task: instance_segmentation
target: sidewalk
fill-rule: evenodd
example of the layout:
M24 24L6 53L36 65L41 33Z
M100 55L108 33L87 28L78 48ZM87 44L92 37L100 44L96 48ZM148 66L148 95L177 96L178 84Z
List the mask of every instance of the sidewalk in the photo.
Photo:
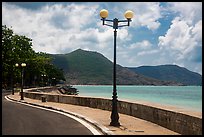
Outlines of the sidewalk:
M23 102L36 105L59 110L64 111L65 111L78 117L90 122L92 124L96 127L98 127L102 132L106 134L125 135L179 135L179 134L175 132L165 128L153 123L140 119L127 115L119 113L119 121L121 125L122 126L118 127L109 126L111 120L110 118L111 112L109 111L98 109L81 106L75 105L66 104L51 102L43 102L40 100L36 100L24 97L24 100L22 101L20 99L19 93L15 93L14 95L8 95L9 99L11 99L17 101Z

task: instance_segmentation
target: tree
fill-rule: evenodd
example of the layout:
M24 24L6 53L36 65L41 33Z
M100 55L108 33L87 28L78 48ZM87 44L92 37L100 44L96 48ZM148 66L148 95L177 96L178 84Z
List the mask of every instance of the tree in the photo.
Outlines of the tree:
M52 58L47 54L42 52L36 53L37 55L37 57L33 59L35 66L33 66L37 72L36 71L37 77L37 79L42 82L45 82L50 85L55 81L55 83L59 82L61 80L65 81L64 75L63 71L58 68L51 63ZM40 84L39 82L38 84ZM42 86L42 83L41 84Z
M18 82L20 82L21 78L21 70L14 65L17 63L26 63L25 72L25 85L28 86L33 86L40 85L40 82L42 78L41 75L43 74L47 74L49 80L51 78L56 78L57 81L62 80L60 79L65 80L64 77L63 72L51 64L51 59L48 54L41 52L35 52L32 48L32 39L29 38L25 36L21 35L14 34L13 30L9 28L8 29L6 25L2 25L2 78L2 86L6 88L7 86L13 89L13 81Z

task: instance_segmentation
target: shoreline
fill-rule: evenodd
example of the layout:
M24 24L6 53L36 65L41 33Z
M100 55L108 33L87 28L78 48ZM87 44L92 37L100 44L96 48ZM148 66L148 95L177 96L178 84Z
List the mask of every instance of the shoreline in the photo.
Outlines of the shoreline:
M174 111L179 112L191 113L191 115L195 115L201 117L202 115L202 105L196 106L195 107L189 103L185 102L188 104L180 104L178 101L178 105L175 101L175 103L171 102L171 100L167 99L169 100L168 102L166 101L163 102L158 99L157 101L146 100L142 98L135 98L129 97L127 98L125 94L124 96L121 92L121 96L118 92L119 97L118 99L119 101L134 102L140 104L145 104L149 106L152 106L162 108L169 110L173 109ZM79 92L79 94L77 95L81 96L96 97L112 99L112 94L106 95L106 91L104 95L101 94L96 92L96 96L94 92L93 94L95 95L90 94L86 94L86 90L83 94L83 92ZM98 87L96 86L106 87L110 88L112 85L74 85L72 86L76 88L79 87ZM125 86L130 87L134 86L132 87L170 87L168 86L154 86L132 85L118 85L118 87L123 87ZM203 87L201 86L187 86L190 87ZM169 86L171 87L175 87L175 86ZM180 87L181 86L177 86L176 87ZM186 85L185 87L187 87Z
M142 86L149 87L183 87L181 86L186 87L194 87L194 86L198 87L202 87L202 85L116 85L119 86L131 86L144 87ZM72 86L114 86L112 84L108 85L98 85L94 84L93 85L91 84L89 85L85 85L81 84L83 85L79 84L78 85L72 84L74 85L70 84Z
M169 111L173 111L179 113L190 115L195 117L202 118L202 111L200 112L201 111L191 110L189 109L184 107L180 107L168 104L155 103L155 102L140 100L124 99L118 99L118 101L121 101L126 102L139 104L148 106L157 108L164 109ZM80 92L78 95L74 95L72 96L79 97L86 97L95 98L110 99L111 101L112 97L113 96L107 97L99 96L95 96L82 94L81 96ZM49 93L54 94L58 94L59 96L59 93L55 91L51 91L53 92L49 92L48 95ZM91 85L80 85L83 86L93 86ZM102 86L107 86L105 85L99 85Z
M190 110L186 108L181 108L176 106L164 104L155 103L153 102L143 101L139 100L141 101L135 101L122 99L118 101L123 101L133 103L135 103L148 106L158 108L167 110L176 112L185 114L193 116L200 118L202 118L202 112L199 112L194 110Z
M140 101L142 100L136 101L124 99L118 99L118 101L121 101L126 102L139 104L148 106L157 108L166 110L171 111L173 111L179 113L185 114L196 117L201 118L202 118L202 112L198 112L198 111L191 110L184 108L180 108L176 106L163 104L156 103L145 101ZM76 97L79 96L77 97L82 97L97 98L107 99L111 99L113 98L101 97L97 97L82 95L76 95Z

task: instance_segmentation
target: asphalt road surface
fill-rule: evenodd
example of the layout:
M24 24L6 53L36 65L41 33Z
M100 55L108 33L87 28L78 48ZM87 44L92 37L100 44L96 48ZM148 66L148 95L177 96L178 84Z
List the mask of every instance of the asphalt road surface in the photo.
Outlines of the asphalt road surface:
M5 135L93 135L93 133L83 125L77 121L64 115L49 111L36 108L17 103L6 100L4 96L9 93L2 93L2 134Z

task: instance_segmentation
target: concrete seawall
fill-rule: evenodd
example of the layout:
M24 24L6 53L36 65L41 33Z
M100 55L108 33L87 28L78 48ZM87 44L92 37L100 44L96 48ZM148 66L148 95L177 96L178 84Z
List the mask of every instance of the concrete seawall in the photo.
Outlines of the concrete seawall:
M135 103L123 101L118 101L118 112L146 120L164 127L181 134L184 135L202 135L202 118L200 118L176 112L149 106ZM106 110L111 111L112 105L112 100L110 99L98 98L89 97L85 97L69 95L58 95L42 93L34 92L29 92L29 90L28 90L24 92L24 96L28 98L36 99L41 100L42 96L45 96L48 102L55 102L68 104L84 106Z

